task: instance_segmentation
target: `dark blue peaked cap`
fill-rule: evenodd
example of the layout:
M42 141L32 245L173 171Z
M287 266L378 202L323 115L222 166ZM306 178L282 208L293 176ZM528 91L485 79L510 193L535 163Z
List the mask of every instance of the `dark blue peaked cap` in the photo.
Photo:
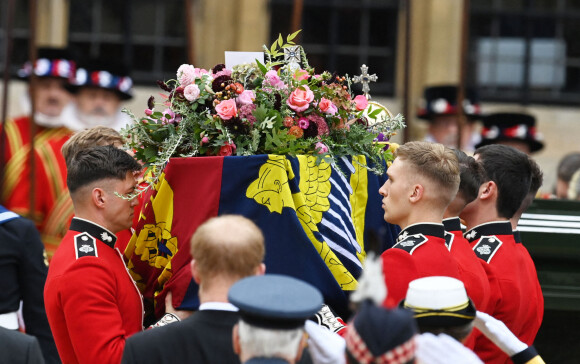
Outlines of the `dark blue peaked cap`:
M304 326L305 320L321 309L323 302L322 294L312 285L292 277L274 274L255 276L244 278L233 285L228 292L228 301L239 308L241 319L253 326L274 329L292 329Z

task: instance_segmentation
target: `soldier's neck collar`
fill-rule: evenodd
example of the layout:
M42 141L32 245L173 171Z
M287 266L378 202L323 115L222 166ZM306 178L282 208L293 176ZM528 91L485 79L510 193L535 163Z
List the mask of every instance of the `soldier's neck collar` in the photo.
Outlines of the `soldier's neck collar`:
M456 231L461 231L461 225L460 218L458 217L449 217L451 218L447 218L442 221L444 226L445 231L451 232Z
M483 236L500 235L513 235L513 233L510 221L497 221L481 224L471 229L464 234L464 236L469 242L473 242L477 240Z
M419 234L427 235L437 237L444 239L444 234L445 232L443 224L433 223L416 223L408 226L399 233L397 240L399 241L404 239L408 236Z
M85 232L97 239L101 241L112 248L114 248L117 239L116 235L111 232L107 229L91 221L82 218L74 217L71 222L70 229L71 230L79 232Z

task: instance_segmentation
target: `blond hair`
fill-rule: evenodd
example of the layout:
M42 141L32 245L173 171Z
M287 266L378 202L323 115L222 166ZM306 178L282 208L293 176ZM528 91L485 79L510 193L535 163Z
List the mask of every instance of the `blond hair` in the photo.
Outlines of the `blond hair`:
M80 151L91 147L111 145L122 146L125 142L125 140L120 133L110 127L100 126L96 126L96 127L75 133L62 147L61 152L66 162L67 168L76 154Z
M458 190L460 182L460 172L458 160L454 152L442 144L418 141L405 143L396 150L396 156L410 164L417 175L424 177L438 185L439 191L438 195L442 203L449 204L455 196Z
M224 215L210 219L198 227L191 239L191 254L195 262L199 275L202 280L218 275L222 275L232 278L243 278L254 274L262 262L265 254L264 239L262 232L251 220L239 215Z

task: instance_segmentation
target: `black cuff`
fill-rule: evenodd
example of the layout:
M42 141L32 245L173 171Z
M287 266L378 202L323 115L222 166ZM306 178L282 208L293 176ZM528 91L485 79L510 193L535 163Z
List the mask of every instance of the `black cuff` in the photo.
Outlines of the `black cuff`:
M512 356L511 358L514 363L515 364L521 364L525 363L529 361L538 355L538 353L534 347L533 346L529 346L529 347L522 351Z

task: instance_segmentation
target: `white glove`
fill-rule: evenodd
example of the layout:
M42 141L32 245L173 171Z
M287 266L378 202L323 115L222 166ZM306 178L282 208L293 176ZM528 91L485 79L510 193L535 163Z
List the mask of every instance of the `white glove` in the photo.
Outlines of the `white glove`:
M505 353L510 357L528 348L528 346L517 338L502 321L498 320L491 316L485 313L477 311L474 323L475 327L477 328L490 340Z
M314 364L345 364L346 361L345 356L346 344L344 339L339 335L307 319L305 327L305 330L309 336L308 341L308 347L312 360Z
M483 364L476 354L459 342L446 334L440 334L437 336L431 333L424 333L416 337L417 350L415 354L420 363L427 364L446 364L450 363L473 364Z

